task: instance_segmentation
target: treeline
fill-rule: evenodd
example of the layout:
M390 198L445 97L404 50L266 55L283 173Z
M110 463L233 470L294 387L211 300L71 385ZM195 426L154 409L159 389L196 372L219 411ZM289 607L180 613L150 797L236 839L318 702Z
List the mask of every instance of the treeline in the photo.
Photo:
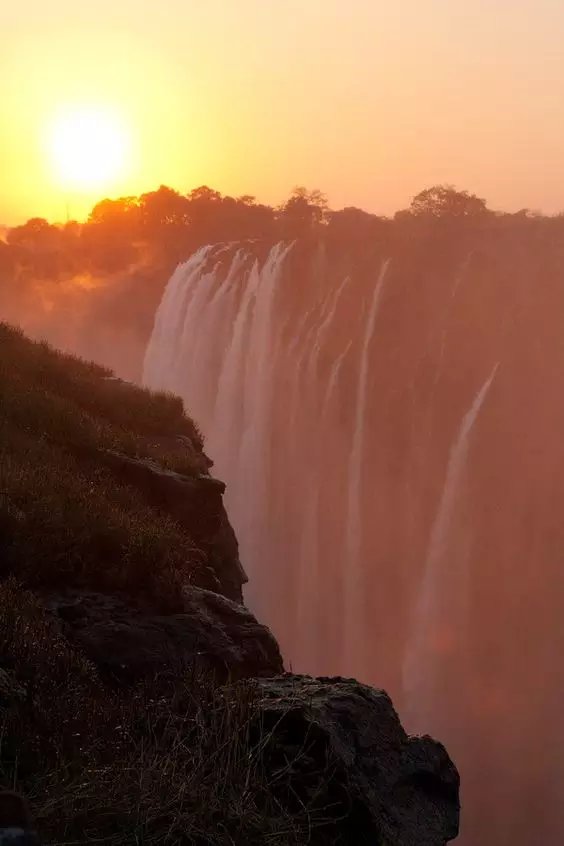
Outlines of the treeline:
M4 241L0 241L0 282L19 276L54 280L83 273L100 274L118 273L142 261L161 266L173 265L203 244L250 239L272 241L322 235L333 242L352 245L438 227L473 226L512 220L543 222L564 233L564 217L546 218L526 210L510 215L491 211L484 200L466 191L459 191L450 186L435 186L416 195L408 209L398 212L392 220L351 207L336 211L329 209L326 197L319 191L296 188L287 201L278 207L261 204L252 196L230 197L204 186L184 195L164 185L157 190L134 197L105 199L96 205L85 223L69 222L63 225L52 224L41 218L33 218L23 225L8 230Z

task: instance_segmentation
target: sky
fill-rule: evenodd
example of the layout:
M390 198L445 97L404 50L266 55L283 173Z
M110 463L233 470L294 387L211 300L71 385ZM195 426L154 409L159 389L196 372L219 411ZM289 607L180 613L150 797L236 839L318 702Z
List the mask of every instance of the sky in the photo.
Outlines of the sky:
M230 195L253 194L265 202L280 204L297 184L325 191L333 208L354 205L385 215L407 206L415 193L435 183L451 183L485 197L493 208L516 210L526 207L551 213L564 210L564 2L560 0L181 0L96 0L1 0L0 23L0 223L14 224L36 215L55 220L84 216L98 198L142 193L164 183L184 192L204 183ZM61 179L48 144L56 115L71 115L84 108L108 110L125 129L128 143L122 164L110 180L85 189Z

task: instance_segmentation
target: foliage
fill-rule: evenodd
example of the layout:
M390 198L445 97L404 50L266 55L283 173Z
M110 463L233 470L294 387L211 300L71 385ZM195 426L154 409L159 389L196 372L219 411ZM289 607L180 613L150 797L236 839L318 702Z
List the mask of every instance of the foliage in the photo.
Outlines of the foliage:
M410 207L410 213L415 216L427 216L435 218L451 219L456 218L471 218L485 215L487 211L486 201L466 191L459 191L449 185L438 185L425 190L414 197Z
M180 399L150 392L114 380L104 368L53 351L45 344L32 343L16 331L0 323L0 517L1 575L15 573L30 586L74 585L106 590L124 590L135 595L154 595L165 605L176 603L183 581L198 581L204 558L192 541L171 518L148 506L136 490L120 484L100 465L99 450L112 449L134 457L152 458L169 467L187 473L201 473L201 438L192 421L185 417ZM193 449L166 448L155 436L175 436L181 434L187 438Z
M330 209L325 195L320 191L297 186L286 201L276 208L259 203L250 194L232 198L204 185L183 194L167 186L136 196L102 200L94 206L85 225L72 222L57 226L37 217L7 232L7 244L0 244L0 287L10 281L20 269L38 278L61 279L77 273L115 273L130 268L150 255L153 266L162 265L165 275L179 261L204 244L251 239L273 241L320 235L340 243L380 237L387 224L399 229L409 220L418 219L433 221L473 221L486 217L517 217L489 212L485 199L450 185L434 185L415 195L408 209L397 212L393 221L352 207L336 211ZM523 210L520 214L528 219L554 220Z
M321 241L334 262L354 253L355 263L373 254L402 255L415 244L438 259L461 246L466 252L477 248L479 238L531 234L534 239L561 240L564 232L564 216L547 217L524 210L513 215L489 210L484 200L469 192L447 185L435 185L419 193L408 207L390 219L352 207L332 211L323 193L298 186L278 208L260 203L251 195L227 196L204 184L185 194L164 185L143 195L101 200L84 223L69 222L61 226L36 218L3 234L0 243L0 315L14 323L21 323L35 337L45 335L57 345L81 351L84 355L108 362L130 379L140 380L142 361L162 292L176 265L206 243L257 241L257 252L281 240Z
M279 216L282 226L282 235L287 238L294 238L309 234L317 229L325 221L328 210L328 204L326 196L318 190L308 191L304 186L297 186L288 200L279 210Z

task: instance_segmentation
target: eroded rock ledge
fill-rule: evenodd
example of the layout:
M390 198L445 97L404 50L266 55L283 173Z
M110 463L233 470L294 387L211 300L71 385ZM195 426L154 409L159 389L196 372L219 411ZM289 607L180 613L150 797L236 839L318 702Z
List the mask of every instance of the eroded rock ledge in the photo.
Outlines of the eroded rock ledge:
M189 669L210 671L221 681L274 675L284 670L278 644L269 629L259 623L245 607L213 592L189 586L184 592L182 612L165 615L132 607L118 597L93 592L73 591L44 595L43 603L57 618L67 639L90 659L104 675L120 682L134 682L160 674L178 674Z
M205 473L189 476L166 469L153 460L134 458L115 451L105 450L98 453L101 462L109 468L117 479L141 490L147 503L164 510L185 530L205 556L213 583L210 588L237 602L242 602L242 587L248 580L239 558L238 543L223 504L224 483ZM182 449L187 449L188 438L179 435Z
M459 825L459 775L443 746L429 737L408 737L388 695L350 679L287 675L253 682L257 704L255 732L268 738L265 749L265 766L271 777L271 788L284 808L308 807L314 819L325 809L332 821L312 842L318 843L382 846L442 846L457 836Z

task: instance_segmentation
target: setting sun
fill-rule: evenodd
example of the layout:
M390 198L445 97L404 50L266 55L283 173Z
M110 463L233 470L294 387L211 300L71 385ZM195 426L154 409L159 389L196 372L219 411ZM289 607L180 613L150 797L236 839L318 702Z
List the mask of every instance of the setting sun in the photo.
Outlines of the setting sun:
M0 845L64 843L214 844L218 846L335 846L356 842L410 846L564 846L564 390L564 0L95 0L0 0L0 769Z
M72 188L89 189L111 187L112 182L123 175L127 162L127 156L130 146L130 136L119 116L108 110L89 107L85 107L67 111L59 115L52 123L49 134L49 156L57 177L66 186Z

